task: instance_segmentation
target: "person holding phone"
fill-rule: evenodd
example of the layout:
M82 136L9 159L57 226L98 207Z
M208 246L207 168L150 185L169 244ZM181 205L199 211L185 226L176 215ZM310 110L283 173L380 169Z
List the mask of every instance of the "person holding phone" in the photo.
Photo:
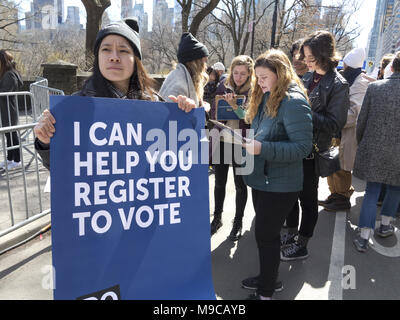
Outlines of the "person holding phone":
M242 221L247 200L247 188L243 181L242 176L237 174L237 169L240 162L235 160L235 149L241 151L241 148L235 148L231 138L220 134L219 141L215 141L211 134L212 156L212 164L214 165L215 175L214 200L215 201L214 216L211 225L211 235L215 234L222 225L222 215L226 189L227 178L230 164L233 167L236 196L235 200L236 208L232 229L228 237L232 241L236 241L241 237ZM242 55L233 59L229 69L229 73L225 81L221 83L217 89L216 96L226 100L238 116L238 120L228 120L224 124L235 130L241 131L242 136L246 136L246 131L250 126L244 122L244 109L237 105L237 95L244 95L248 99L252 82L254 77L253 67L254 63L250 56ZM216 119L217 106L214 102L211 108L211 118ZM236 151L236 158L238 157Z

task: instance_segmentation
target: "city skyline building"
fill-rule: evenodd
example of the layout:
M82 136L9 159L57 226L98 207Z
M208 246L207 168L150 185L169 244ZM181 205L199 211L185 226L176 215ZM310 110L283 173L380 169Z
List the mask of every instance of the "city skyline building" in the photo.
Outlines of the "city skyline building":
M132 15L133 5L133 1L131 0L121 0L121 18L125 18Z
M394 53L400 49L400 0L377 0L374 23L369 40L368 55L368 59L372 66L366 71L371 71L379 66L380 61L385 54Z
M68 6L67 9L67 17L65 23L65 24L75 26L80 26L80 18L79 7L75 6Z

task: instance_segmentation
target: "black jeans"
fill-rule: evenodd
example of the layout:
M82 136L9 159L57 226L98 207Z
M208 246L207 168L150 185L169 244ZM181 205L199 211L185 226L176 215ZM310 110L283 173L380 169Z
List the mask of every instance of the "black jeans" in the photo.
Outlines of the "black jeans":
M226 192L226 188L227 178L229 170L229 162L233 162L232 163L234 174L234 180L236 191L236 201L235 199L236 208L235 219L242 219L244 212L248 196L246 183L245 185L242 175L237 175L237 170L238 166L234 160L224 162L224 143L220 142L220 164L214 164L215 176L214 201L215 205L214 215L222 215L224 201Z
M298 192L281 193L273 192L266 192L252 189L252 194L254 209L256 214L255 219L255 235L259 253L260 276L257 293L266 297L270 297L273 295L278 274L280 262L280 231L287 216L292 209L294 204L298 198Z
M19 145L19 141L17 132L13 131L13 132L5 134L7 143L7 147L10 147ZM19 149L9 150L7 153L7 160L11 161L20 162L20 149L18 148Z
M299 195L300 204L302 208L302 217L299 231L299 235L308 238L312 237L318 218L318 186L319 178L315 172L315 159L308 160L304 159L303 162L303 173L304 171L303 189ZM298 228L299 220L299 205L297 200L286 220L286 224L288 228Z

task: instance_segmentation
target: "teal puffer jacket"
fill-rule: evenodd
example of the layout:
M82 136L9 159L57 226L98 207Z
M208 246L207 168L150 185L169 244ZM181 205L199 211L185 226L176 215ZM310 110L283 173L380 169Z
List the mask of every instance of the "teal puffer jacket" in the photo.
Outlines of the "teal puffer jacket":
M302 160L309 155L312 149L312 141L313 133L311 109L309 104L301 89L296 85L292 85L288 91L288 96L282 101L276 117L272 118L266 115L264 110L270 94L269 92L265 93L257 114L252 123L251 128L256 136L256 139L262 143L261 154L254 156L254 168L251 174L243 177L246 184L255 189L267 192L294 192L301 191L303 187L303 164Z

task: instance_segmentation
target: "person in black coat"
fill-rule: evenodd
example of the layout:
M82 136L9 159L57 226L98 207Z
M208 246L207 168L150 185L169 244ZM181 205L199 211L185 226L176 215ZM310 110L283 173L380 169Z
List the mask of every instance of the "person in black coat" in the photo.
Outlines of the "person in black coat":
M4 50L0 50L0 92L14 92L19 90L23 83L20 75L16 69L16 64L11 54ZM18 113L16 100L16 96L0 97L0 108L1 126L3 127L14 126L18 124ZM7 153L7 160L0 163L0 168L5 168L7 162L8 169L10 170L21 166L20 153L20 148L16 149L10 150ZM19 146L19 140L17 132L13 130L13 132L4 134L6 137L7 147Z
M128 18L123 21L110 24L100 30L96 38L94 50L94 58L93 74L87 81L82 90L74 94L80 96L113 98L158 101L162 99L153 88L154 82L148 75L141 61L142 57L139 34L139 27L136 19ZM54 135L56 121L49 110L45 110L34 130L36 136L35 143L35 147L42 159L44 166L50 169L50 140ZM194 101L184 96L169 96L168 98L178 103L178 107L187 113L197 106Z
M347 82L336 70L340 58L336 52L335 40L332 34L326 31L318 31L305 38L300 48L300 59L304 60L311 72L305 74L302 79L305 87L307 89L312 109L313 131L313 144L322 152L329 149L333 138L338 136L346 123L349 106L349 86ZM281 240L282 249L281 260L286 261L308 258L307 243L312 236L318 219L318 190L319 174L318 163L315 158L315 150L303 161L304 179L303 190L300 194L299 198L302 209L302 217L299 232L298 228L298 205L296 204L286 220L289 233Z

